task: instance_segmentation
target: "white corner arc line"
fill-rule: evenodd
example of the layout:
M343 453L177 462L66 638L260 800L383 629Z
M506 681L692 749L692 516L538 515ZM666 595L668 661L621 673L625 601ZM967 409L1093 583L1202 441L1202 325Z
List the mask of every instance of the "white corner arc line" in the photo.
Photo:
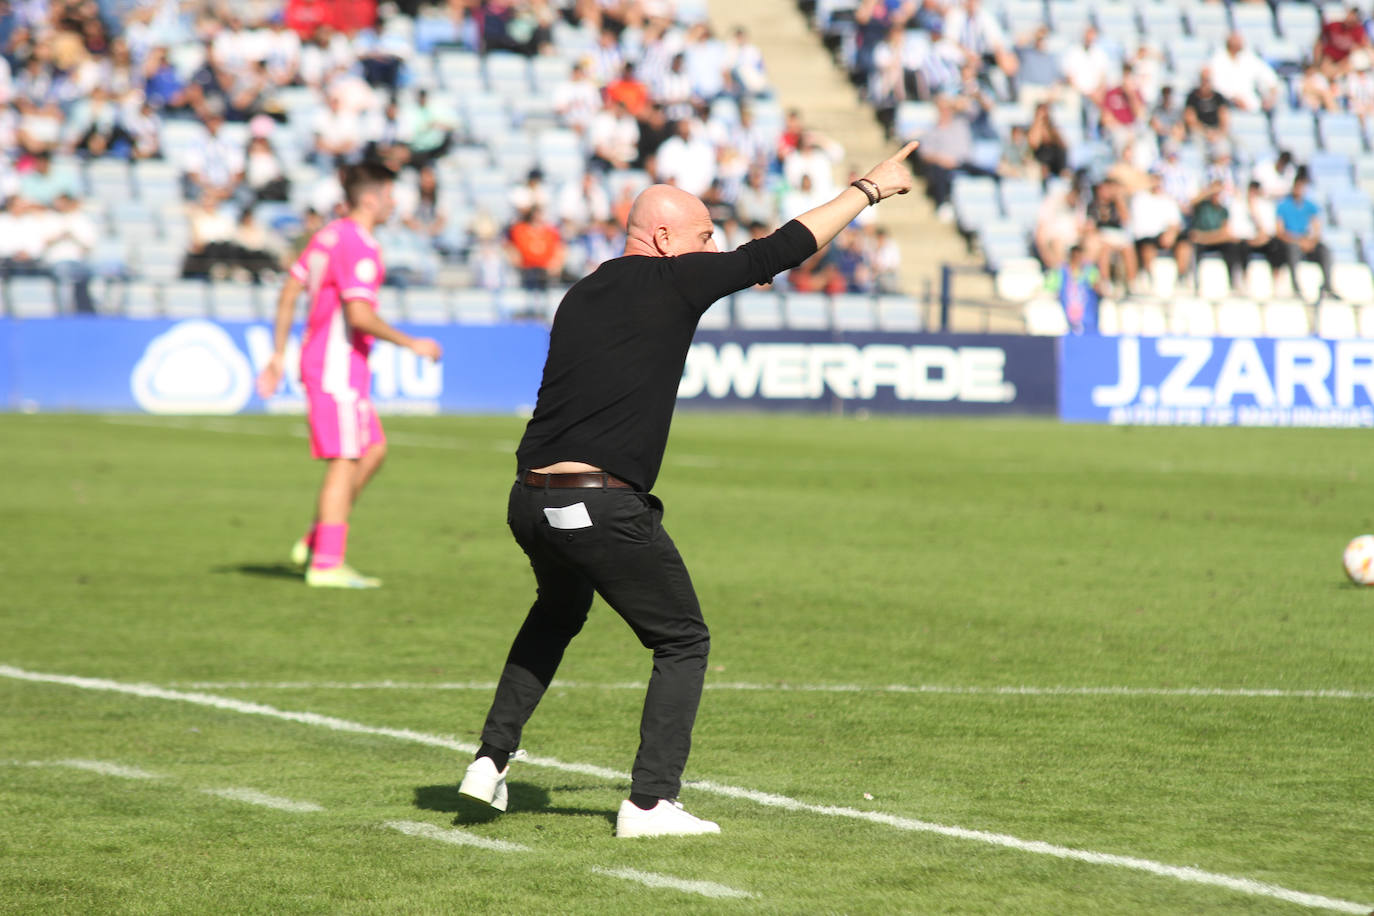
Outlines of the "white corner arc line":
M384 826L407 835L429 839L456 845L463 845L501 852L517 852L530 851L530 847L517 843L484 837L454 828L446 829L428 823L409 821L386 821Z
M63 759L52 761L31 761L26 765L39 767L54 766L86 771L108 776L137 780L155 780L163 778L160 774L152 773L139 768L102 761L79 759Z
M683 879L629 868L615 868L591 867L592 872L606 876L637 882L652 888L670 889L718 899L738 899L755 897L752 893L709 881Z
M200 790L205 794L245 803L274 809L301 813L318 812L325 810L321 805L311 802L294 800L271 795L253 789L231 787L227 788L213 788Z
M930 833L1093 864L1124 868L1321 909L1365 916L1374 906L1290 889L1260 881L1131 857L1076 849L989 832L932 823L887 814L844 807L817 805L784 796L704 781L685 783L700 791L792 811L864 821L906 831ZM467 753L475 753L476 745L451 738L410 730L372 726L320 714L280 710L270 706L207 694L178 691L147 684L125 683L107 679L33 672L0 663L0 677L179 702L327 728L339 732L379 736ZM628 774L595 765L565 762L552 757L530 756L524 762L533 765L623 782L628 780Z
M730 691L903 694L993 696L1076 697L1168 697L1374 700L1374 692L1332 688L1312 689L1181 687L1167 688L1118 686L1006 686L811 684L733 682L708 682L704 689ZM196 681L172 685L179 688L223 690L231 689L262 690L395 690L477 691L496 689L495 681L439 682L418 682L387 680L368 681ZM549 689L645 690L647 683L638 681L600 683L554 680Z

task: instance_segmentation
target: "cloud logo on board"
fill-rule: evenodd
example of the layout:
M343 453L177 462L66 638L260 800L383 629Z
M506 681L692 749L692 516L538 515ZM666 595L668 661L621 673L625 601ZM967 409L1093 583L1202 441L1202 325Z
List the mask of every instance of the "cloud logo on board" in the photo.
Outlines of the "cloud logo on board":
M247 358L224 329L207 321L192 320L179 323L150 342L132 371L131 386L134 399L143 410L156 414L233 414L242 410L252 396L253 373Z

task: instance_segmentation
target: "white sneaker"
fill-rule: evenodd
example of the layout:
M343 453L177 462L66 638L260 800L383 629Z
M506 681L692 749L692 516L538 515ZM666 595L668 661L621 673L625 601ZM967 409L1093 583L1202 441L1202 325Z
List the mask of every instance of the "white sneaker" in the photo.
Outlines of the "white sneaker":
M621 805L618 814L616 828L616 837L681 836L720 833L720 828L718 824L695 817L684 810L680 802L661 799L653 809L645 811L626 799Z
M511 755L505 768L498 772L492 759L488 757L479 757L468 766L459 789L460 794L489 805L499 811L507 810L508 796L506 782L506 776L510 768L510 762L525 756L524 750L518 750Z

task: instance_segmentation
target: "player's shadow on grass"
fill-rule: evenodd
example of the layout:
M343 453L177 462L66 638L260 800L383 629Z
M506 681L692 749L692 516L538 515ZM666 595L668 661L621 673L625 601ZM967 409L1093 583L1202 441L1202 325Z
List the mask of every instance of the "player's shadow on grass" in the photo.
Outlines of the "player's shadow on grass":
M413 804L420 809L454 814L456 825L470 825L488 823L500 816L500 812L489 806L460 795L456 785L417 786ZM546 788L527 783L507 782L509 798L508 809L511 813L526 812L537 812L560 815L602 817L613 825L616 819L616 812L600 809L550 807L550 795Z
M302 571L283 563L273 564L259 564L245 563L213 567L211 571L217 574L236 574L266 578L288 578L298 580L302 580Z

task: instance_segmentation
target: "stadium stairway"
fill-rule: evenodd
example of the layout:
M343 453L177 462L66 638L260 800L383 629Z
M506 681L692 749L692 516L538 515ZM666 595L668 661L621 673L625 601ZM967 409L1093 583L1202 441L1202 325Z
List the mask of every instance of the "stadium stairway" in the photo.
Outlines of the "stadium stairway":
M717 34L725 37L737 26L744 26L763 55L772 84L784 109L799 108L807 125L845 146L845 161L836 165L836 183L843 183L850 166L863 170L896 150L886 137L873 111L832 58L793 0L708 0L708 10ZM942 263L979 268L983 261L971 255L953 227L939 223L927 198L916 190L910 196L878 206L878 222L889 229L902 252L901 284L906 293L922 297L928 288L938 298ZM1025 326L1018 310L993 313L989 324L982 309L954 308L950 330L1023 332ZM955 280L956 297L996 302L992 277L979 272L963 273Z

